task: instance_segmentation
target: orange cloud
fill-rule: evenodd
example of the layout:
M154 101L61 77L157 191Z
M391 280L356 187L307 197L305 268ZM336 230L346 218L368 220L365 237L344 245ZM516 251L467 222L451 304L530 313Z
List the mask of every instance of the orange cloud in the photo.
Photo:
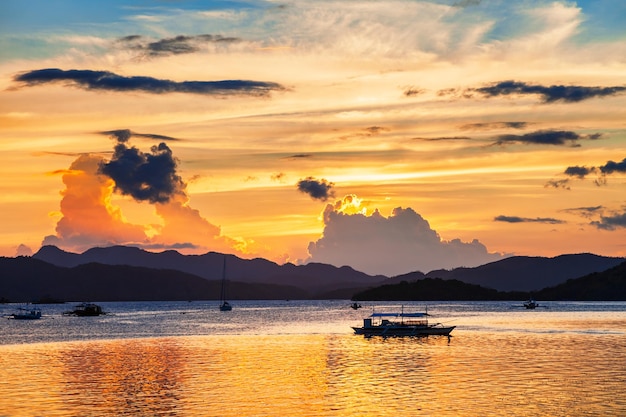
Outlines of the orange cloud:
M126 223L119 208L112 205L111 201L114 185L112 180L98 173L99 166L103 158L91 155L81 155L72 164L67 172L63 174L62 179L66 187L61 193L63 197L60 204L62 217L56 225L56 235L44 238L43 244L53 244L61 247L82 250L96 245L104 245L138 243L146 241L146 235L143 227Z

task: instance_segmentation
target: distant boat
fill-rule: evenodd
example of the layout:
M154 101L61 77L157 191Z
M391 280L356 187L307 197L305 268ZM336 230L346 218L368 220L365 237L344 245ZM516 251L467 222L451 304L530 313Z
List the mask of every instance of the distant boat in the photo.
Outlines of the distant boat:
M405 313L403 311L399 313L374 313L368 317L363 319L363 327L353 327L355 334L368 336L382 336L386 337L395 336L422 336L437 335L450 336L451 331L457 326L445 326L441 323L429 324L427 317L428 313L424 312L410 313Z
M232 311L232 306L226 299L226 288L227 284L226 277L226 256L224 256L222 274L221 288L220 297L220 305L219 307L220 311Z
M538 307L539 307L539 302L538 304L535 300L531 298L523 303L523 304L526 309L534 309Z
M65 315L71 315L83 317L88 316L97 316L101 315L106 314L99 305L92 303L82 303L75 306L73 310L62 313Z
M33 308L19 307L16 312L10 315L13 319L20 320L33 320L41 318L42 314L39 308Z
M355 310L356 310L362 307L360 303L359 305L357 302L355 302L351 304L351 308Z

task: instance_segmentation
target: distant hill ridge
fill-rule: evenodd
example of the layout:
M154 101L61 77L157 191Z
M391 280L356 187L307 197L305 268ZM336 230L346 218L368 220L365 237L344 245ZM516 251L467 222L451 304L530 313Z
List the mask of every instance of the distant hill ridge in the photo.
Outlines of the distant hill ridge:
M231 281L295 286L311 293L323 293L338 290L342 288L361 288L379 284L387 280L386 276L371 276L346 266L340 268L330 265L315 263L297 266L289 263L282 266L270 261L259 258L248 260L215 252L211 252L201 255L184 255L172 250L158 253L149 252L135 247L117 246L90 249L81 254L66 252L54 246L44 246L32 257L58 266L71 267L94 262L111 265L124 265L160 269L178 270L210 280L221 280L224 257L226 257L227 278Z
M172 250L156 253L134 247L116 246L90 249L81 254L66 252L54 246L43 246L32 258L60 267L73 269L81 265L96 263L102 265L136 267L154 270L169 270L169 281L179 279L175 271L209 281L217 281L221 279L224 256L227 264L227 278L232 282L262 286L272 286L276 294L275 299L286 298L349 298L357 292L382 285L434 278L458 281L500 291L536 291L561 284L569 280L596 272L602 272L623 262L624 258L605 257L587 253L563 255L552 258L519 256L508 258L473 268L458 268L451 270L438 270L427 273L415 272L390 278L381 275L371 276L346 266L342 267L316 263L298 266L291 264L280 265L264 259L241 259L236 256L212 252L200 255L184 255ZM268 294L258 286L261 296L242 290L253 298L266 299ZM23 273L22 277L33 280L39 278ZM125 273L135 274L131 269L124 269ZM84 275L83 280L91 279L89 275ZM7 297L0 292L0 298ZM98 272L104 268L95 268Z
M194 275L169 269L155 269L123 265L107 265L96 263L88 263L69 268L57 266L40 260L27 257L7 258L0 257L0 299L11 302L68 301L166 301L217 300L219 297L221 280L210 281ZM229 282L229 292L233 294L232 299L266 299L307 298L309 294L298 288L276 285Z
M443 280L439 278L424 278L414 281L403 281L393 284L387 284L355 293L351 299L358 301L441 301L450 300L459 301L482 300L524 300L529 297L529 293L517 291L498 291L473 284L469 284L456 280ZM553 287L548 287L533 293L532 297L538 300L547 301L626 301L626 261L614 267L602 272L595 272L579 278L569 280Z
M554 286L573 278L578 278L591 273L604 271L618 265L626 260L625 258L607 257L586 253L581 254L566 254L551 258L541 257L514 256L473 268L466 268L462 267L449 270L437 270L424 274L416 272L394 277L392 282L409 281L425 278L441 278L445 280L458 280L470 284L474 284L500 291L537 291L547 287Z

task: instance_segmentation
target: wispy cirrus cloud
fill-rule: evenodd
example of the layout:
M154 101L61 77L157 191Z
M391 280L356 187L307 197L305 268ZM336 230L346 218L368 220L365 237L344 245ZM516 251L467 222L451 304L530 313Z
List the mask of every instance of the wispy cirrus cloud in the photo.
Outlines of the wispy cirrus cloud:
M145 133L140 133L132 131L129 129L121 129L119 130L103 131L98 133L109 136L114 136L120 141L126 142L132 137L137 137L162 141L178 141L179 139L165 135Z
M586 218L590 218L596 215L601 214L605 207L601 205L597 205L599 206L578 207L561 210L564 212L574 214Z
M155 40L141 35L131 35L120 38L116 41L116 45L136 51L148 57L163 57L167 56L193 53L201 51L204 46L210 44L225 44L239 42L241 39L234 37L225 37L220 35L203 34L190 36L183 35Z
M528 123L523 121L508 121L506 122L490 122L470 123L460 126L460 130L473 130L478 131L487 130L504 129L508 128L515 129L523 129L527 127Z
M160 79L147 76L123 76L107 71L81 70L74 69L70 70L63 70L56 68L49 68L25 72L14 77L14 81L20 85L16 88L37 86L46 84L61 83L91 91L142 92L154 94L185 93L222 96L237 95L268 96L272 91L282 91L287 89L278 83L245 80L197 81L184 81L180 82L164 79Z

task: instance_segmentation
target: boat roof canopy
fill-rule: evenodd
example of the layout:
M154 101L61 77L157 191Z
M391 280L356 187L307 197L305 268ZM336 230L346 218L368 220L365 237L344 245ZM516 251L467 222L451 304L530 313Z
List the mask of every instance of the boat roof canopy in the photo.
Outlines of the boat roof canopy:
M429 315L426 313L421 312L419 313L374 313L369 317L425 317Z

